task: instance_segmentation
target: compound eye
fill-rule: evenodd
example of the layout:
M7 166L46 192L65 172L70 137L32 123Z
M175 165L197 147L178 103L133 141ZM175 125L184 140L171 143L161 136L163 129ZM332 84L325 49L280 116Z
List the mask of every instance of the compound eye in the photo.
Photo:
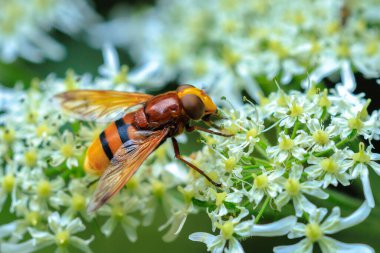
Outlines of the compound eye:
M194 88L194 86L187 84L183 85L182 85L177 88L177 92L179 92L185 89L190 88Z
M205 112L205 106L201 99L197 96L192 94L188 94L184 96L181 99L182 104L186 113L190 118L194 120L198 120L201 119Z

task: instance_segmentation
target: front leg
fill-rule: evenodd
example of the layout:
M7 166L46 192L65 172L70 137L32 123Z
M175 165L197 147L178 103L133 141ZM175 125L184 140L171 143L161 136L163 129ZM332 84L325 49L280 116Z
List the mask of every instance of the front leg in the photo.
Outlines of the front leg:
M186 125L186 130L189 132L195 131L196 130L201 131L212 134L221 136L226 137L231 137L234 135L232 134L225 134L220 132L212 131L214 130L209 130L209 129L198 126L194 126Z
M181 156L177 140L173 137L171 138L172 140L173 146L175 153L175 157L181 161L183 162L190 167L195 170L206 178L209 182L218 187L219 187L223 186L219 183L217 183L214 181L203 171L191 163L187 161Z

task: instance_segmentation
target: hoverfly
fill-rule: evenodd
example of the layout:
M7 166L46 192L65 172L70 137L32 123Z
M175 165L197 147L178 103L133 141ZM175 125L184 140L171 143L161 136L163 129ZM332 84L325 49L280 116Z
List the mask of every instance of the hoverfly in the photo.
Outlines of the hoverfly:
M175 153L175 157L202 175L215 186L220 186L200 169L182 157L175 137L185 130L190 132L196 130L227 137L232 136L224 133L214 131L198 126L191 126L189 122L201 120L210 126L214 126L211 121L211 116L217 116L217 107L206 92L191 85L183 85L178 87L176 91L171 91L155 96L146 94L103 90L76 90L60 93L54 97L60 102L62 108L83 120L112 122L105 129L92 143L87 151L84 166L86 172L101 176L92 199L87 207L89 212L95 211L103 205L122 188L138 169L147 157L167 139L171 138Z

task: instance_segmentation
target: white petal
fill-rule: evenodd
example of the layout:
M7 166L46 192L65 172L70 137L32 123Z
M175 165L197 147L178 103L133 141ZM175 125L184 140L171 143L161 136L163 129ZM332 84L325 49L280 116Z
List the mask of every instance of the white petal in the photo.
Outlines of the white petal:
M267 224L256 224L252 226L250 231L247 233L241 233L238 231L239 225L236 227L235 232L240 235L243 236L262 236L269 237L286 235L295 225L297 221L297 218L293 216L289 216L287 217L282 219L278 221Z
M354 91L356 87L356 83L355 78L353 73L349 62L348 61L344 61L342 64L341 77L343 86L349 91Z
M329 230L324 231L327 233L335 233L345 229L349 227L355 226L363 221L367 218L371 211L371 209L367 202L364 202L356 211L349 216L344 218L341 218L339 222Z
M308 241L307 239L304 239L299 242L293 245L282 246L278 246L273 249L274 253L312 253L313 249L313 244Z
M367 201L369 206L372 208L375 206L374 199L372 191L370 184L369 176L368 174L368 170L366 169L364 170L363 170L360 176L360 178L362 182L363 186L363 190L365 197L366 201Z
M202 232L197 232L189 235L189 239L193 241L197 241L205 243L207 245L211 244L217 237L217 236L208 233Z
M324 236L322 240L319 241L319 244L323 253L332 253L330 252L339 253L375 253L374 249L367 245L363 244L350 244L341 242L329 237Z
M227 251L224 252L239 253L244 253L244 251L240 243L237 239L233 238L232 237L229 241L229 247Z
M77 248L86 253L91 253L92 251L89 246L89 244L93 241L94 237L93 235L89 240L84 240L81 238L77 237L73 236L75 237L71 237L69 242L70 242L71 245Z
M111 235L115 228L116 228L117 222L114 218L109 218L106 222L101 228L101 232L106 236L107 236L107 237Z
M85 230L85 227L81 220L78 218L77 218L73 220L68 224L67 228L70 233L70 234L74 234L79 232Z
M376 173L376 174L380 176L380 164L376 162L372 161L371 160L368 164Z

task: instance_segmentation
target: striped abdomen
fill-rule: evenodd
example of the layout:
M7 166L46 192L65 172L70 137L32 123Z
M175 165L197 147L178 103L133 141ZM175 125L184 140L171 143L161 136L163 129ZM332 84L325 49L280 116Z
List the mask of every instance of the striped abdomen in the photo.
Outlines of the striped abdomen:
M93 174L101 175L108 165L113 156L122 144L129 140L132 133L135 129L131 124L133 117L131 114L127 114L122 118L110 124L100 135L97 139L95 139L88 149L87 152L85 162L85 168L86 172Z

